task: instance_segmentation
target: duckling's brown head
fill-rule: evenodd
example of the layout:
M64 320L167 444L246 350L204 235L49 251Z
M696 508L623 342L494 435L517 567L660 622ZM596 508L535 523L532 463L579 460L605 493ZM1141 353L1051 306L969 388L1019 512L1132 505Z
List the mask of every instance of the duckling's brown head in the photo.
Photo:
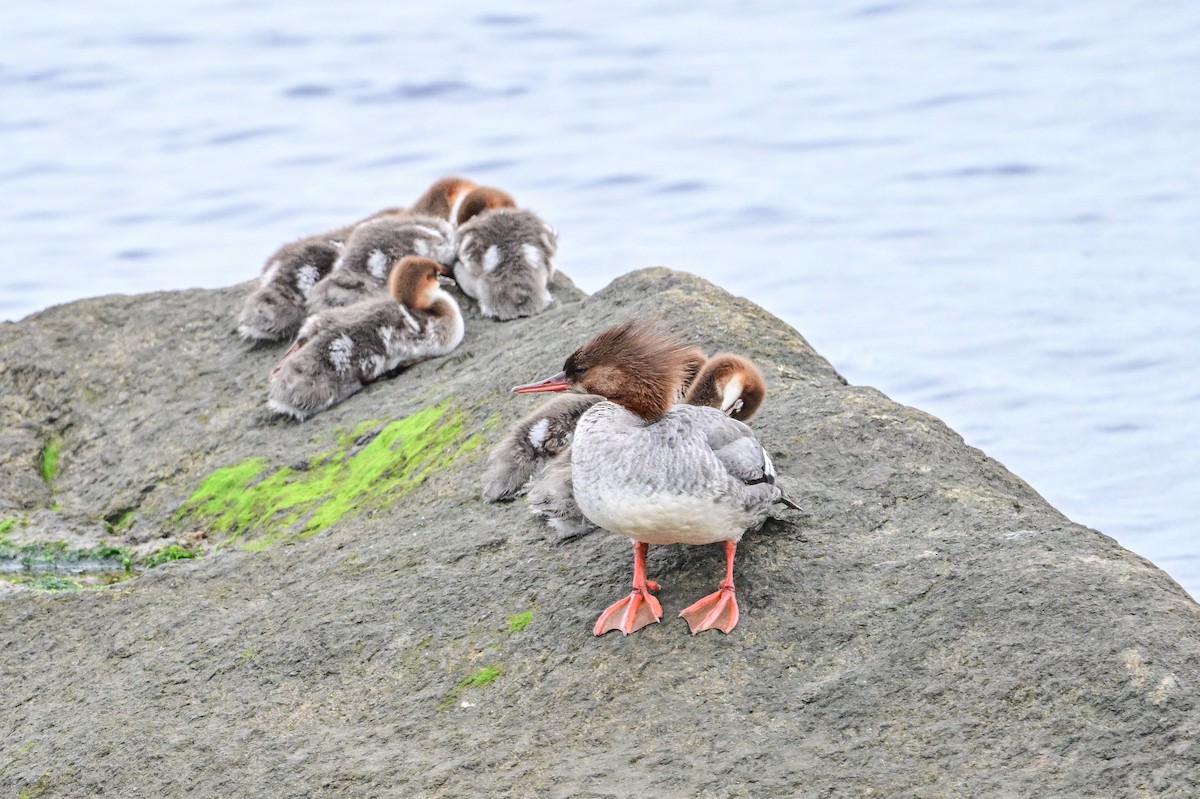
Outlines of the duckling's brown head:
M454 280L445 275L442 265L430 258L419 256L406 256L396 263L389 277L389 291L392 298L408 307L426 311L439 297L441 286L455 286Z
M761 405L766 395L766 384L761 372L752 362L745 358L731 353L718 353L706 362L687 392L685 402L696 405L705 405L717 408L739 421L746 421L752 417Z
M446 176L434 182L414 203L408 213L435 216L452 222L464 198L478 185L469 179L458 176Z
M493 187L476 187L467 193L458 209L456 223L461 225L470 219L484 212L500 208L517 208L516 201L511 195L500 189Z
M564 390L571 388L603 396L647 420L654 420L664 415L674 404L684 380L689 359L694 354L694 348L645 322L634 320L609 327L595 335L568 358L561 373L545 380L514 388L517 393Z

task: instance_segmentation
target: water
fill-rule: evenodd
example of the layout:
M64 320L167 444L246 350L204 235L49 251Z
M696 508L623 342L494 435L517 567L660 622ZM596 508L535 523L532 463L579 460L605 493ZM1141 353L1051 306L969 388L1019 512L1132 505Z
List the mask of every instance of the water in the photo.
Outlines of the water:
M1199 502L1200 298L1200 5L1180 3L727 3L698 7L628 2L569 8L527 2L442 4L263 2L62 2L30 6L0 27L0 246L0 318L15 319L50 304L97 294L235 283L252 277L278 243L411 199L440 174L459 173L506 188L560 228L560 266L589 292L636 266L663 264L699 273L761 304L799 329L844 375L938 416L1034 485L1058 508L1157 562L1200 597L1200 550L1191 536Z

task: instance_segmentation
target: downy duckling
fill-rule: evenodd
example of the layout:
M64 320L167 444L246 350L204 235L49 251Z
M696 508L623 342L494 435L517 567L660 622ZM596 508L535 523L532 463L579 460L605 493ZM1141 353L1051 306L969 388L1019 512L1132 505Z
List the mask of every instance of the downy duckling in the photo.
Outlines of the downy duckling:
M412 215L437 217L456 224L459 210L468 194L478 185L466 178L457 176L446 176L435 181L413 204L407 211Z
M766 386L761 371L746 358L730 353L718 353L707 360L685 393L684 403L713 407L742 422L748 421L758 410L766 396Z
M408 209L400 213L381 213L356 225L345 244L344 250L328 274L314 286L308 297L307 308L310 313L349 305L384 292L392 265L408 255L428 257L440 263L448 273L455 260L458 240L452 223L465 197L476 185L469 179L451 176L438 180Z
M597 636L618 628L626 635L661 619L662 607L652 592L659 587L645 576L645 559L649 544L703 544L724 542L727 572L717 591L680 612L694 634L714 627L728 633L739 620L733 576L736 545L744 533L763 524L773 503L780 502L796 507L775 483L775 473L767 453L748 427L714 408L673 404L683 379L687 346L641 323L627 322L600 331L569 357L559 375L512 389L519 394L576 388L606 397L581 414L571 447L573 494L585 518L602 528L634 540L633 592L603 611L593 630Z
M502 190L490 187L480 187L468 194L458 212L459 240L454 274L462 291L478 302L482 315L504 321L540 313L553 301L547 287L554 274L553 258L557 248L557 232L531 211L518 209L513 198Z
M277 341L293 336L307 315L307 300L315 284L330 273L344 249L345 242L357 226L374 219L407 214L408 210L401 207L387 207L349 225L300 239L284 245L267 259L258 287L246 299L238 320L237 332L246 340L261 341ZM425 202L432 207L437 202L432 197Z
M430 258L409 256L399 262L389 278L389 297L366 301L345 308L330 309L307 319L296 343L272 373L268 407L278 412L302 420L345 399L396 368L447 354L459 345L464 335L463 319L457 302L441 286L453 284L453 280L442 274L442 267Z

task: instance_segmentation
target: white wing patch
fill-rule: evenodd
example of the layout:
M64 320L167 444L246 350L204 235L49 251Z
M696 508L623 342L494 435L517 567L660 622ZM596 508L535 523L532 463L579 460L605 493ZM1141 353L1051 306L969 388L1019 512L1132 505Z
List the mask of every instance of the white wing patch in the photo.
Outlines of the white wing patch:
M320 276L317 268L310 264L305 264L298 270L296 278L296 286L302 295L307 298Z
M261 285L264 286L268 285L277 275L282 265L280 260L276 259L269 262L261 278Z
M541 450L544 446L545 440L549 432L550 421L547 417L539 420L530 428L528 436L529 441L535 449Z
M443 231L424 225L417 224L412 226L412 230L416 231L430 237L441 239L445 237Z
M413 243L413 249L416 254L423 257L428 257L430 253L430 246L427 240L418 238Z
M344 374L350 370L354 346L349 336L343 333L329 344L329 359L339 374Z
M386 352L389 348L390 350L391 341L395 333L395 328L391 326L383 326L379 328L378 333L380 340Z
M400 305L400 311L406 326L410 328L413 333L420 333L420 326L404 305Z
M482 261L482 269L485 273L494 271L499 266L501 258L500 252L498 246L493 244L485 251Z
M526 243L521 245L522 252L525 259L535 271L540 270L544 264L544 260L542 252L536 245L530 243Z
M386 255L382 250L376 249L370 255L367 262L368 269L371 275L379 280L383 280L387 277L388 271L388 260Z

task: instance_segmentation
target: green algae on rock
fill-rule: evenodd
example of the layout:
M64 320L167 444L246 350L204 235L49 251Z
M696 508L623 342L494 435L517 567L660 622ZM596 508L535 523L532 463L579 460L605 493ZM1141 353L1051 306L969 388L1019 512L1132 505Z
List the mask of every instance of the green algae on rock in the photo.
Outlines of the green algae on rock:
M463 454L478 448L484 438L480 432L465 436L464 429L470 416L460 410L451 410L449 400L385 424L378 420L367 420L339 438L339 447L317 456L302 467L286 466L270 471L263 457L250 457L210 473L174 515L177 522L188 521L227 535L220 546L247 537L241 547L250 551L260 550L285 537L308 537L330 526L349 512L385 507L405 495L432 473L441 470Z

